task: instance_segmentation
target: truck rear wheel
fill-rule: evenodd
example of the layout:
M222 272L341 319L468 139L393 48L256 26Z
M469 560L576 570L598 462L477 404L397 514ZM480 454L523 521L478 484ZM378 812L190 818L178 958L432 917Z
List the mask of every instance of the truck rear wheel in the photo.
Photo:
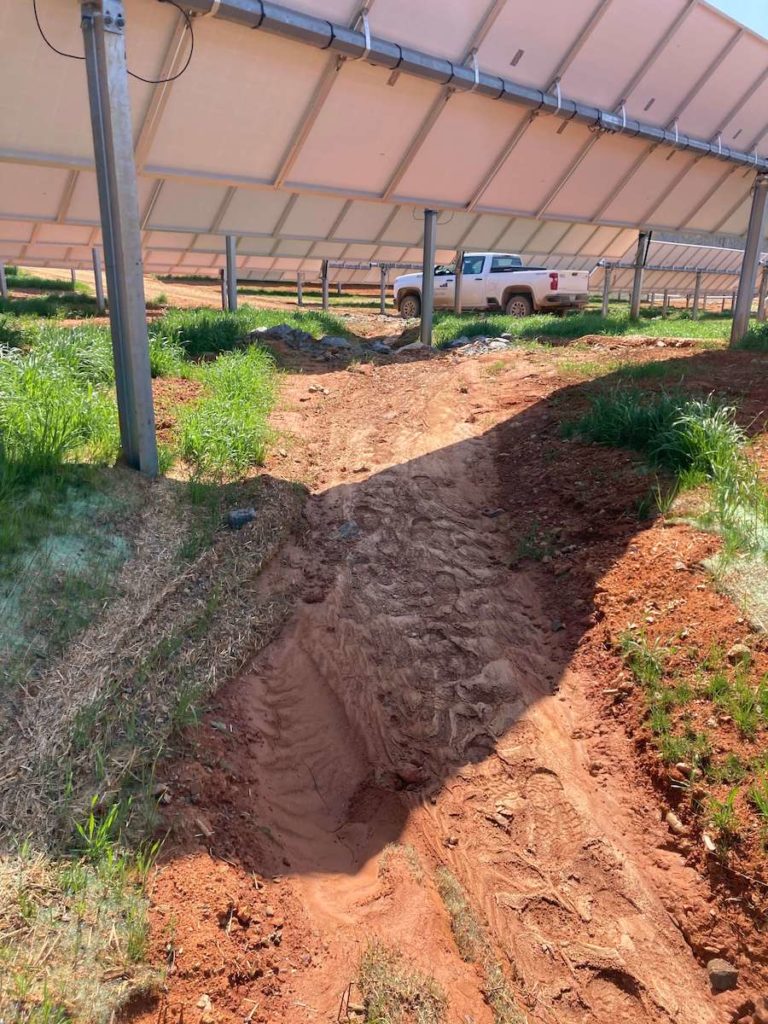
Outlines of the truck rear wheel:
M513 294L506 303L505 312L507 316L516 317L526 317L532 314L533 309L531 300L527 295L521 294Z
M409 294L400 301L399 310L402 317L407 319L419 317L421 312L421 303L419 295Z

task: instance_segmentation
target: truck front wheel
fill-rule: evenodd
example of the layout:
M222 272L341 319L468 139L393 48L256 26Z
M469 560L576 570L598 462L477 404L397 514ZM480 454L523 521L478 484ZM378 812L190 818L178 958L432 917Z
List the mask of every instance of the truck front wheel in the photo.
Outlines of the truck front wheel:
M400 302L399 307L400 313L402 317L407 319L419 317L421 312L421 305L420 296L413 294L408 294Z
M533 309L531 300L527 295L521 294L514 294L508 300L506 304L505 311L507 316L516 317L526 317L532 314Z

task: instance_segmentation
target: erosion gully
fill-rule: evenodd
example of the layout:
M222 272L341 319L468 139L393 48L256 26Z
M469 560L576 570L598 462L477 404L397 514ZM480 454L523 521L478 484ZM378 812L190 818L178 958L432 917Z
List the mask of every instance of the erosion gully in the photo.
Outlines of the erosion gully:
M272 456L267 472L310 482L305 528L263 574L264 591L290 591L297 598L281 636L217 694L185 757L166 768L170 835L152 890L152 957L168 972L162 996L133 1006L128 1017L145 1022L336 1021L346 992L354 1007L357 960L370 936L378 936L438 979L450 996L449 1021L491 1024L480 968L460 958L431 875L438 864L448 866L466 889L528 1021L705 1024L739 1018L761 985L761 966L746 967L739 991L713 996L704 967L707 949L746 959L741 919L731 918L663 823L659 797L642 774L626 730L606 711L600 654L594 648L601 576L635 546L641 528L629 511L640 487L630 457L567 444L558 434L559 410L566 385L543 356L516 352L503 360L419 359L342 370L315 363L287 376L277 424L291 439ZM533 528L573 538L556 566L516 559L521 535Z

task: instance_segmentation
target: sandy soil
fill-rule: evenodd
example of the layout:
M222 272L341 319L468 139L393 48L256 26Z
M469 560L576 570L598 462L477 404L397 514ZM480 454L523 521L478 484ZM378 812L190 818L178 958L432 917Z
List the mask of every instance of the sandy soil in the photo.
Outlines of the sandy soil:
M491 1022L477 967L460 959L430 873L438 863L451 868L488 924L492 943L529 1018L544 1024L748 1021L766 988L766 943L754 926L763 908L716 874L691 836L674 836L664 822L669 790L647 770L651 759L638 726L642 710L606 695L621 668L610 638L627 623L627 594L665 606L668 595L690 600L688 620L715 617L706 629L728 640L744 635L743 619L726 598L698 589L700 575L672 571L681 557L692 563L711 542L686 528L637 523L636 501L649 487L629 455L566 442L559 434L560 409L580 401L584 385L559 378L547 356L513 353L500 360L418 359L345 371L314 364L287 376L277 424L288 439L272 454L269 473L311 483L305 529L263 575L264 592L294 585L301 596L283 633L218 695L185 760L166 767L171 835L153 888L152 955L170 972L162 1000L134 1008L130 1018L143 1022L334 1021L367 939L378 935L438 978L450 995L450 1022ZM713 995L703 965L713 955L727 956L742 972L737 991ZM746 381L756 370L749 355L724 356L679 353L708 380L717 358ZM542 562L518 561L514 552L532 528L553 535L554 552ZM636 343L599 339L602 347L637 354ZM402 845L414 847L425 872L415 871Z

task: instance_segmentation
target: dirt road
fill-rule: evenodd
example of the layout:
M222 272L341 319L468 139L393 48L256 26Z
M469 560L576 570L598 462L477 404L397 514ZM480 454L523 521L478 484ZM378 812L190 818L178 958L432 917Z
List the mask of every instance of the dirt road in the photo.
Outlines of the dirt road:
M138 1014L143 1020L333 1022L367 939L378 935L436 977L450 995L449 1021L491 1022L478 966L461 960L431 874L438 863L449 867L467 890L527 1019L545 1024L670 1022L704 1024L730 1020L744 993L711 994L701 957L695 958L674 913L688 902L709 907L709 889L671 841L652 791L638 782L629 742L591 697L607 683L573 667L574 655L595 622L592 600L558 603L558 578L514 559L515 504L538 504L544 527L560 513L542 498L540 482L517 465L525 446L546 450L555 431L551 396L562 384L543 356L514 353L504 359L419 361L347 371L313 367L287 378L277 426L293 438L274 454L268 472L311 482L306 530L266 572L262 586L297 593L293 614L281 636L220 694L195 742L195 756L168 769L173 835L153 892L153 946L156 959L170 965L167 995ZM612 452L612 463L629 467L629 459Z

